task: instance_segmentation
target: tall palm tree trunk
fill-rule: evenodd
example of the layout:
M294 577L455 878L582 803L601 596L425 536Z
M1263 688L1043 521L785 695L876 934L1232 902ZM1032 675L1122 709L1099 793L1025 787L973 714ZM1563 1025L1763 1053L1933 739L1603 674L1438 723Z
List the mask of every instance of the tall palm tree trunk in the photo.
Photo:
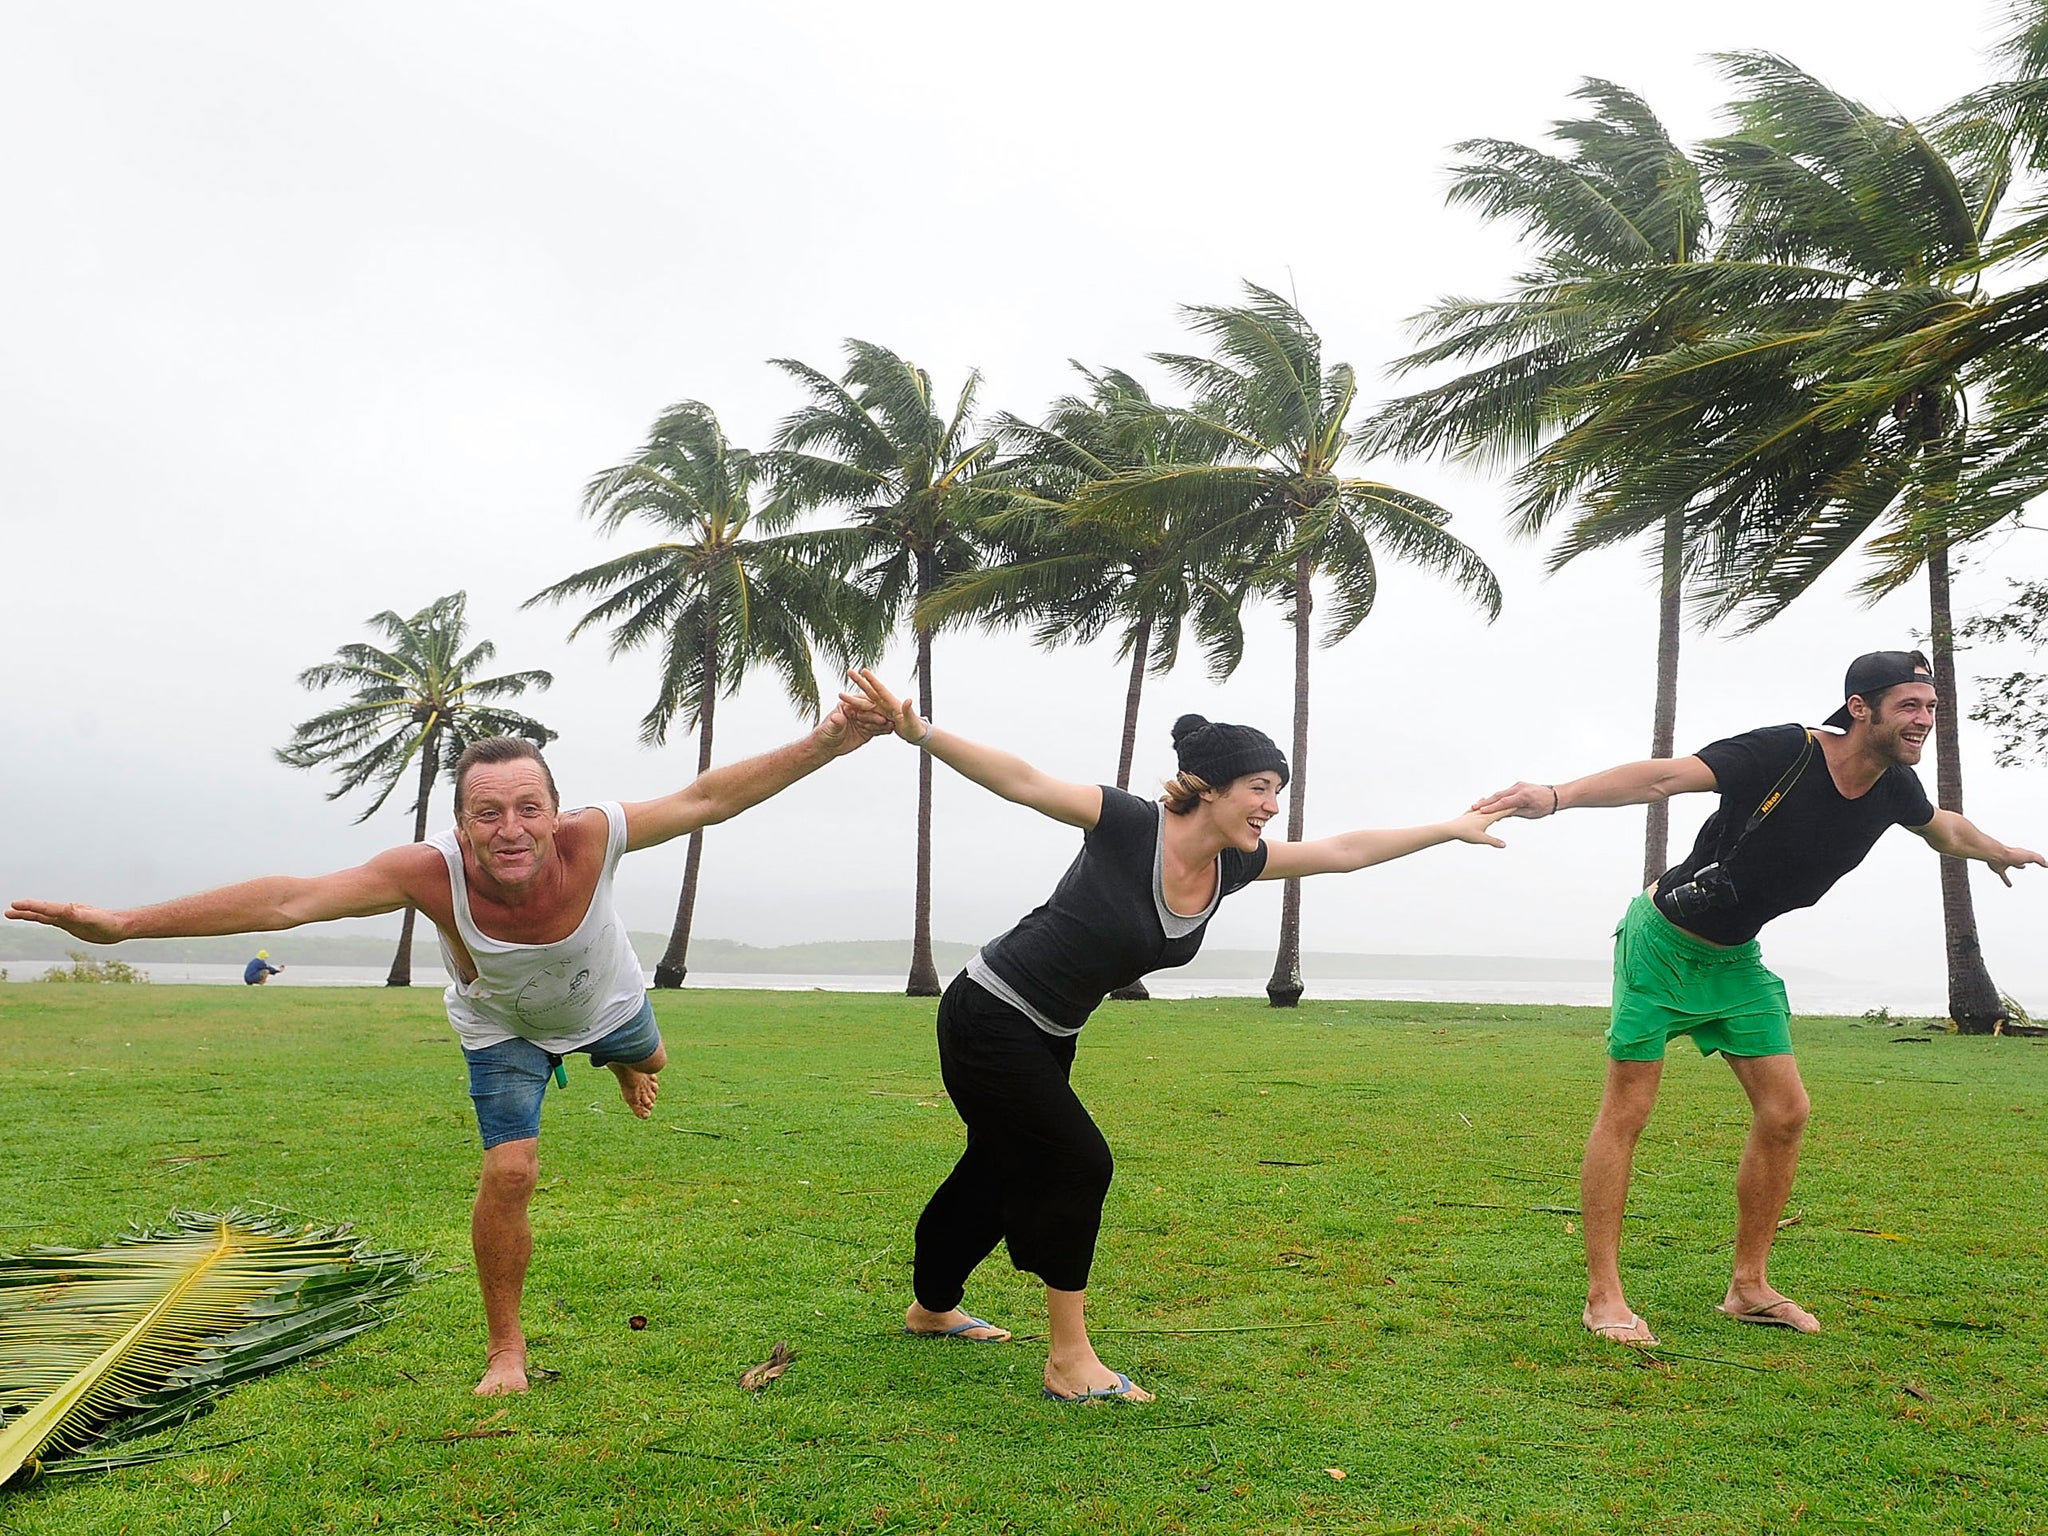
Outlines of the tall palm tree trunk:
M937 997L941 990L932 950L931 925L931 880L933 765L929 752L917 753L919 778L913 950L906 986L906 996ZM931 635L927 627L914 628L920 713L929 723L933 718L931 663ZM933 586L930 556L919 554L918 598L922 602Z
M1141 619L1133 636L1131 669L1127 689L1120 754L1115 784L1118 789L1128 790L1134 759L1139 712L1154 621L1148 616ZM1108 994L1115 1000L1149 1000L1151 995L1141 979Z
M1126 696L1120 751L1115 786L1128 791L1134 759L1141 700L1154 621L1148 616L1140 619L1132 640L1132 661Z
M439 724L428 731L421 750L421 772L416 807L413 843L425 841L428 816L428 801L438 768ZM387 987L409 987L411 983L411 959L417 912L415 908L407 905L403 914L399 944L385 983Z
M1673 757L1681 622L1684 536L1683 506L1668 510L1663 526L1658 644L1651 757L1657 760ZM1668 867L1669 801L1660 799L1648 805L1644 857L1644 885L1654 884Z
M690 835L683 884L669 942L655 969L653 985L658 989L680 988L687 974L687 952L691 934L705 832L701 827ZM719 671L715 634L708 625L704 648L704 688L700 707L698 777L708 772L712 761L713 728Z
M1304 552L1296 562L1293 621L1295 628L1295 682L1288 840L1300 842L1304 831L1308 760L1309 686L1312 602L1310 557ZM1283 882L1281 929L1274 970L1266 986L1271 1007L1296 1007L1304 990L1300 964L1300 880L1296 878Z
M1942 855L1939 861L1947 962L1949 1015L1963 1034L1996 1034L2007 1013L1982 957L1965 860ZM1958 695L1954 663L1954 636L1947 546L1938 544L1928 559L1932 660L1935 687L1942 703L1935 722L1937 802L1942 809L1961 814L1963 806L1962 776L1959 752Z

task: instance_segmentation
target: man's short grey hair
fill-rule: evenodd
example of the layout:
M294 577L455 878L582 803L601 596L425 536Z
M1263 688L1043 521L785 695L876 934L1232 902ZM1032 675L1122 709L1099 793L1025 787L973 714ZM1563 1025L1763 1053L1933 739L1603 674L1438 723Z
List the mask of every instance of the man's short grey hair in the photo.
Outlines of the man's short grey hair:
M455 765L455 813L458 818L463 814L463 791L468 774L475 766L529 760L540 766L554 808L559 809L560 797L553 775L539 747L531 741L521 737L497 736L476 740L462 752Z

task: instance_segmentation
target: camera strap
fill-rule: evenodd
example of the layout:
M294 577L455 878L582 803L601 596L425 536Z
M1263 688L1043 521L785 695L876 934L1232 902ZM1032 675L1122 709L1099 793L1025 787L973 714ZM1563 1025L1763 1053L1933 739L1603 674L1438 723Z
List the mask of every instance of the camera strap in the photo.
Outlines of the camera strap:
M1798 757L1761 801L1733 842L1716 860L1724 865L1731 860L1743 841L1749 837L1781 802L1809 765L1816 750L1816 737L1810 729L1805 732L1804 745Z

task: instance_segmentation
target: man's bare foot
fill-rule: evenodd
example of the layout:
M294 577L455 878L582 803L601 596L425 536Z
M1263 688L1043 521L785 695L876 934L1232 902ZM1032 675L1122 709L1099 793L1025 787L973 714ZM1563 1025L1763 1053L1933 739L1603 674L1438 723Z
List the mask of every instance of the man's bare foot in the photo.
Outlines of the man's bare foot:
M649 1117L654 1106L658 1092L658 1079L654 1074L640 1072L629 1066L619 1063L609 1063L609 1069L617 1076L625 1103L636 1117L644 1119Z
M1582 1313L1582 1322L1587 1331L1610 1341L1642 1347L1656 1346L1659 1341L1643 1318L1623 1306L1617 1309L1603 1308L1598 1315L1590 1301Z
M1817 1318L1797 1303L1770 1289L1742 1296L1732 1286L1718 1310L1737 1321L1785 1328L1804 1334L1818 1334L1823 1330Z
M1046 1393L1064 1400L1079 1400L1095 1397L1134 1402L1152 1402L1154 1396L1103 1364L1091 1349L1085 1356L1069 1360L1049 1359L1043 1376Z
M959 1308L941 1313L931 1311L914 1302L905 1312L905 1330L915 1335L953 1337L975 1342L1006 1342L1011 1336L1010 1331L974 1318Z
M474 1390L474 1395L485 1397L523 1393L529 1390L525 1352L522 1346L496 1349L489 1354L485 1373Z

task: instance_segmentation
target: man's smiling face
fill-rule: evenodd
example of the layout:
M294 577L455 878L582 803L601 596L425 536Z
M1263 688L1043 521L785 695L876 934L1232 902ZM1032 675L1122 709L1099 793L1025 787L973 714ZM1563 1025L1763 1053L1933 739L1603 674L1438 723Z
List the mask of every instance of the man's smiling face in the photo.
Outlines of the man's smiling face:
M501 763L477 764L465 775L457 824L478 869L493 882L516 891L528 887L552 861L559 813L541 764L523 758Z
M1932 685L1921 683L1903 683L1886 690L1867 718L1871 745L1879 754L1900 765L1913 766L1919 763L1938 712L1938 696Z

